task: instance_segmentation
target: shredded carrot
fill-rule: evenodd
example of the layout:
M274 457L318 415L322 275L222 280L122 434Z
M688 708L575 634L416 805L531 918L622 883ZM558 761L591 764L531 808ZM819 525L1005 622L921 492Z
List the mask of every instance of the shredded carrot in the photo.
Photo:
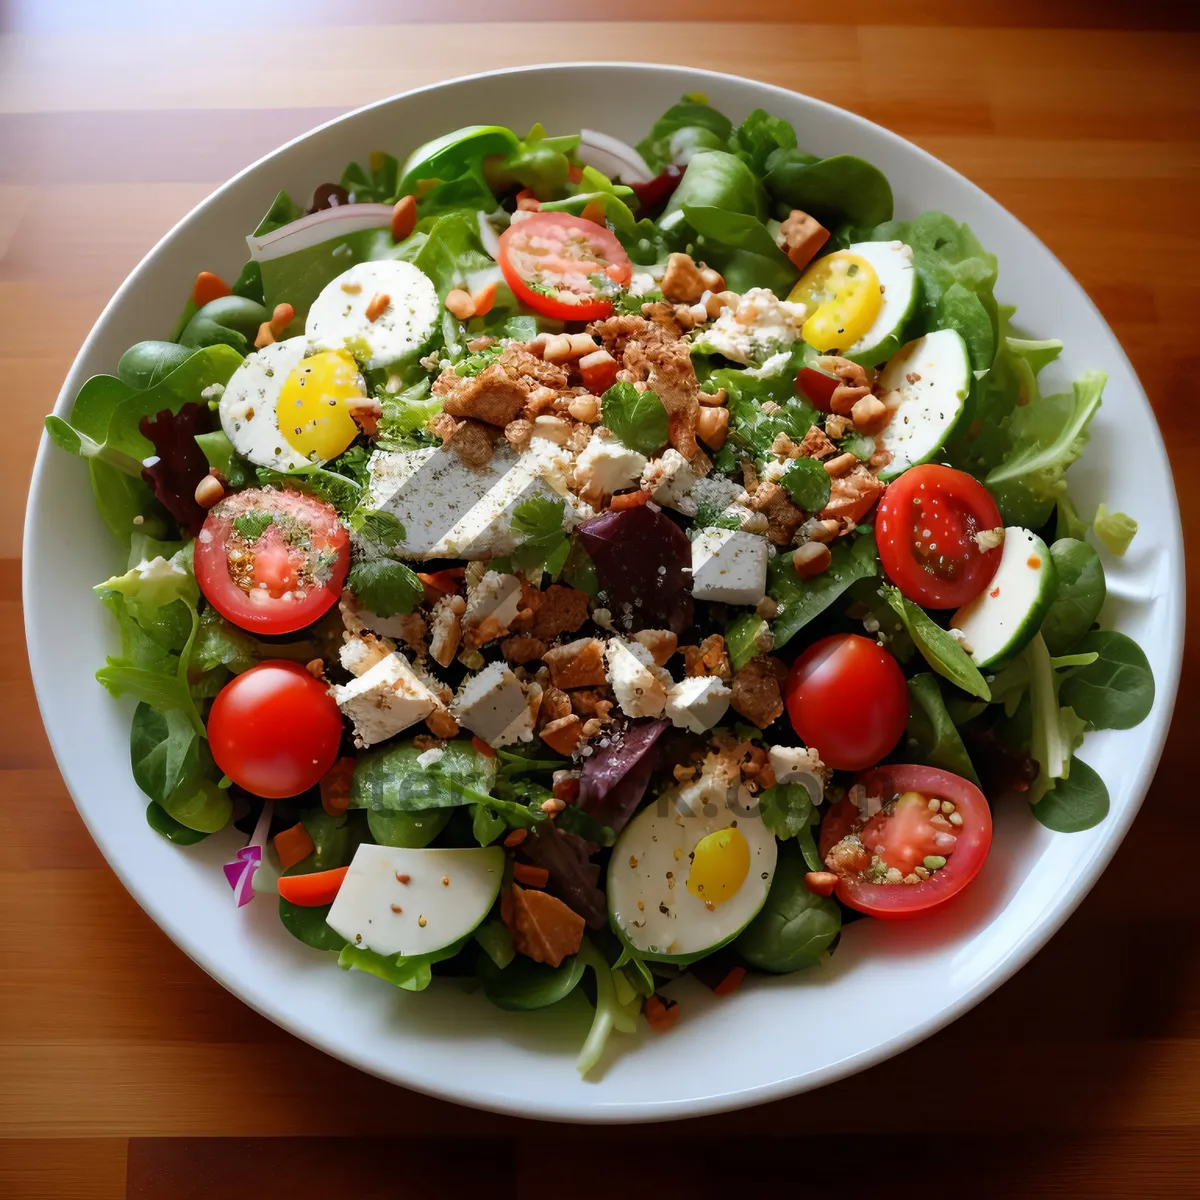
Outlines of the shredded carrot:
M679 1016L679 1004L656 993L644 1002L643 1012L652 1030L656 1033L665 1033L675 1024Z
M807 890L814 894L826 897L832 896L838 878L836 873L825 871L810 872L805 875L805 883Z
M311 855L315 849L314 842L302 822L277 834L274 839L274 845L282 870L286 870Z
M198 308L202 307L213 300L227 296L232 294L232 289L220 276L208 271L200 271L193 286L192 301Z
M329 815L335 817L343 815L349 806L352 780L355 766L355 759L344 757L337 760L320 782L320 790L322 806Z
M513 877L518 883L537 888L544 888L548 882L549 874L547 869L523 863L514 863Z
M540 208L540 203L534 195L531 189L526 188L517 194L516 199L516 206L518 210L527 211L538 211Z
M496 757L496 751L476 735L471 738L471 744L476 751L486 757Z
M464 576L464 568L450 568L431 573L417 572L418 577L424 588L427 602L432 606L443 595L453 594L457 592Z
M606 224L605 208L603 202L596 198L585 205L580 214L581 218L592 222L602 226Z
M497 288L497 283L493 281L477 291L473 296L475 315L481 317L487 315L494 306Z
M570 164L568 171L568 182L577 184L582 182L583 178L583 171L582 167L576 164Z
M511 848L518 846L524 842L528 835L528 831L522 827L511 831L505 838L503 842L504 846Z
M645 505L650 499L651 494L647 491L633 491L612 496L609 509L616 511L631 509Z
M716 986L713 990L715 995L724 997L732 994L742 983L746 975L746 969L741 966L735 966Z
M348 871L348 865L324 871L297 876L281 876L278 882L278 891L281 898L301 907L316 907L331 904L336 897Z

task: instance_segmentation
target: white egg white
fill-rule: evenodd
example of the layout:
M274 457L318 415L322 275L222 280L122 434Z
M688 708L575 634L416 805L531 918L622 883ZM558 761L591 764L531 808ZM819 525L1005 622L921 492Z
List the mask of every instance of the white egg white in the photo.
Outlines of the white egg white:
M310 352L346 349L368 369L384 367L413 354L428 343L440 319L440 303L432 281L413 264L394 260L377 260L358 263L330 282L320 293L309 310L305 325ZM367 311L384 295L388 300L386 307L371 320Z
M306 340L302 336L271 344L248 355L229 379L219 403L219 414L222 428L237 452L254 464L281 471L287 471L306 465L309 461L289 444L280 431L277 416L277 405L284 382L305 355Z
M865 259L875 272L883 291L882 306L870 330L844 353L846 357L867 365L874 365L890 357L903 343L903 332L916 305L918 293L918 278L914 267L911 247L899 241L883 242L861 242L849 246L847 252Z
M644 957L656 961L688 962L712 952L735 938L763 907L774 872L778 846L775 838L759 817L754 799L741 784L736 767L711 759L697 782L669 789L637 815L622 832L614 847L608 870L607 890L610 921L622 940ZM711 907L687 888L692 856L698 843L711 833L734 827L745 837L750 849L750 870L735 895Z

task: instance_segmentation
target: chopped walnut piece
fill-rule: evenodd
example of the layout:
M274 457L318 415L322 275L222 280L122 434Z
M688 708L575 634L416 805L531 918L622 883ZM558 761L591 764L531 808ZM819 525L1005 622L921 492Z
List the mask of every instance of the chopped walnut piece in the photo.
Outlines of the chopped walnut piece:
M684 331L683 327L677 318L674 305L664 301L657 301L643 304L641 311L645 318L663 329L673 337L681 337Z
M571 714L572 710L571 702L566 692L554 686L550 685L542 689L541 704L538 716L541 721L548 723Z
M633 639L642 645L650 652L655 666L662 667L675 654L678 644L678 639L676 633L663 629L649 629L633 633Z
M613 702L606 688L595 687L572 690L568 695L574 712L584 718L594 718L606 723L610 718L613 707Z
M578 952L584 935L585 921L561 900L541 890L527 889L513 883L504 893L501 904L501 916L511 935L515 952L557 968L565 958Z
M779 684L787 677L787 667L779 659L764 654L751 659L734 675L730 703L734 710L761 729L765 728L782 715L784 708Z
M602 643L596 638L586 637L563 645L553 647L545 651L543 658L549 670L551 682L557 687L564 689L604 686L606 678Z
M560 754L566 756L572 755L583 738L583 728L581 718L573 713L550 722L541 730L539 735L544 742Z
M540 660L546 652L546 644L541 640L526 634L520 634L505 638L501 643L501 653L505 660L514 665L523 665Z
M765 516L768 523L767 534L771 542L777 545L787 545L791 543L797 530L805 520L804 512L793 502L785 489L777 483L760 483L750 497L750 507Z
M829 436L814 424L808 430L799 445L799 452L801 456L814 458L822 460L833 457L838 453L838 449Z
M713 634L703 639L699 646L688 646L683 648L686 676L715 676L724 681L731 680L732 670L723 635Z

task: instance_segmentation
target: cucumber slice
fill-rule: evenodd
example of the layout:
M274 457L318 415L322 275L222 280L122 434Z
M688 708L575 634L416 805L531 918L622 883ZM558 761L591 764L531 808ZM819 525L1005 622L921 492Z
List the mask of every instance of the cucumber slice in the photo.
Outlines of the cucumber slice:
M880 474L881 480L891 480L913 466L930 461L948 440L964 411L971 384L971 370L967 345L955 330L945 329L933 332L908 343L891 358L878 381L877 393L884 397L893 392L900 396L888 426L879 437L878 445L893 454L893 461Z
M1018 527L1007 527L999 569L988 586L981 594L954 614L950 625L961 632L970 648L971 657L980 668L999 667L1020 652L1039 630L1057 590L1057 574L1052 557L1042 539L1028 530Z
M882 307L871 329L844 353L844 357L865 366L873 366L890 359L905 342L904 332L914 313L918 299L918 277L914 269L912 249L900 241L855 243L847 251L865 259L874 270L882 289Z

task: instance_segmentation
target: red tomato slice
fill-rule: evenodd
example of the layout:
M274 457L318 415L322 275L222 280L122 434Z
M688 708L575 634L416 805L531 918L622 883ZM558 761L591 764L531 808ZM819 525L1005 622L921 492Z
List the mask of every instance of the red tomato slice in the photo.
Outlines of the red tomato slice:
M293 662L270 659L233 678L215 697L207 723L211 752L219 768L243 789L261 797L278 798L294 796L318 784L337 760L343 729L341 714L326 685Z
M806 745L816 748L824 762L837 770L859 770L874 765L894 748L904 731L909 711L907 684L895 658L875 642L856 634L833 635L815 643L793 663L786 682L784 700L793 728Z
M795 380L795 390L799 396L809 399L821 412L832 413L832 394L842 382L839 378L818 368L806 366L800 369Z
M970 781L949 772L918 765L888 765L866 773L856 781L884 800L884 807L863 823L856 806L847 797L832 807L822 823L819 849L824 860L846 836L856 832L863 846L858 850L851 846L843 857L836 890L839 900L851 907L882 919L902 919L918 915L953 898L975 878L987 857L992 838L992 814L983 793ZM945 865L930 871L927 879L913 883L878 883L867 877L869 854L910 878L928 855L945 859ZM928 808L932 799L952 803L954 813L962 818L961 825L950 821L950 814ZM856 852L862 864L853 862Z
M261 634L282 634L301 629L323 615L339 598L349 567L349 538L333 507L318 499L296 491L262 488L238 492L226 498L210 512L195 543L194 570L201 591L218 612L239 627Z
M1002 552L1000 546L984 551L979 548L976 534L1003 526L998 507L986 488L969 474L942 465L928 464L914 467L889 484L878 504L876 516L876 539L883 570L907 598L927 608L946 609L962 607L984 590L998 569Z
M593 321L612 314L612 298L618 287L627 285L632 278L632 264L616 236L603 225L564 213L540 211L512 224L500 237L500 265L505 278L521 303L546 316L567 321Z

